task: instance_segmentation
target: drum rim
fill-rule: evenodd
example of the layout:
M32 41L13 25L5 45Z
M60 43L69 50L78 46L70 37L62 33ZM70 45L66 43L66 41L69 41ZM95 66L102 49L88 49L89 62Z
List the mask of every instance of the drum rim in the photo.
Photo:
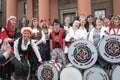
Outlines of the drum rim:
M39 66L37 72L37 76L38 80L40 79L41 80L38 76L39 73L38 70L42 70L42 68L44 65L48 65L53 67L54 68L56 72L55 73L57 73L57 74L54 75L56 76L53 76L53 79L56 78L58 79L59 75L58 74L58 70L57 69L53 64L47 62ZM51 71L55 72L53 70Z
M98 46L98 53L100 55L100 57L102 57L102 59L104 59L106 61L110 63L119 63L120 61L119 62L115 62L113 59L109 60L110 58L108 58L106 57L106 59L105 58L104 55L101 55L102 52L101 52L102 50L100 50L100 43L102 43L103 40L105 39L112 36L117 36L119 39L120 35L119 34L111 34L104 37L99 41L99 46ZM100 52L101 52L101 53Z
M86 69L83 73L83 79L85 80L87 79L85 79L88 72L90 71L98 72L105 75L106 76L106 80L110 80L110 78L106 71L102 68L100 67L95 66L93 67L92 67L88 69ZM94 70L97 69L100 69L98 70ZM92 69L93 70L91 70L91 69ZM94 68L95 68L95 69L94 69Z
M92 67L96 62L98 58L98 53L97 49L94 45L93 43L88 40L84 39L80 39L78 40L77 40L74 42L69 46L68 53L68 57L71 63L76 67L82 69L86 69ZM81 41L79 42L84 41L85 43L85 41L92 45L92 48L93 46L95 50L93 51L97 53L95 53L96 55L96 60L95 60L93 65L92 63L92 65L85 68L83 68L79 66L74 65L71 61L69 57L70 55L71 57L70 53L71 55L70 50L71 45L74 45L75 42L77 43L77 42Z
M61 80L61 75L63 72L63 70L72 68L77 70L77 72L78 70L80 74L79 74L81 79L78 80L82 80L83 78L81 71L77 68L72 66L70 66L68 67L63 68L60 74L60 80Z

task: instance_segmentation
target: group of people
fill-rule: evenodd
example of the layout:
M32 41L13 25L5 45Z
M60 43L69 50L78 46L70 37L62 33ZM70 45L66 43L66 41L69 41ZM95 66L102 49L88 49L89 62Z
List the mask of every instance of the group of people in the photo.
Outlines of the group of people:
M86 16L82 14L78 17L76 17L74 21L71 21L71 20L69 16L65 17L64 22L62 25L59 20L55 19L51 25L49 24L47 19L39 19L35 17L31 19L32 23L33 24L29 24L29 20L25 17L22 17L19 21L19 26L17 27L16 21L17 21L15 16L10 16L5 27L0 27L0 73L0 77L4 80L7 78L7 80L37 80L36 75L36 71L39 65L44 64L45 61L52 61L59 62L58 58L60 57L61 59L61 64L65 67L70 63L68 57L68 50L71 43L76 41L80 39L85 39L91 41L97 48L99 40L103 37L110 34L120 34L120 15L114 16L110 19L106 17L107 18L103 18L99 16L94 19L92 15ZM27 25L32 25L30 26Z

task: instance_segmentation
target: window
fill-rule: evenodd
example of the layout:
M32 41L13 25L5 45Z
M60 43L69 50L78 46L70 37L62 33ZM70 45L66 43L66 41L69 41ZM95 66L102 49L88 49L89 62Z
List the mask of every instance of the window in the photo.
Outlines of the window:
M2 9L2 0L0 0L0 12Z
M27 6L25 1L24 6L24 14L26 14L26 12Z
M107 10L104 9L100 10L95 10L94 15L95 13L95 17L101 16L103 19L105 17L106 11Z

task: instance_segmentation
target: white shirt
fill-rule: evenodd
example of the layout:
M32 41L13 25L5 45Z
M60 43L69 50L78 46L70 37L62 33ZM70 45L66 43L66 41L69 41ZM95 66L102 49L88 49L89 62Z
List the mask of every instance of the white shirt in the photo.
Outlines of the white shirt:
M73 27L71 27L68 34L66 35L65 40L66 41L68 41L69 42L71 38L73 38L77 40L79 39L80 34L79 33L79 29L77 29L75 33L72 28Z
M38 48L32 39L31 41L31 45L38 59L38 61L42 61L42 60L39 50L38 52ZM21 38L19 38L15 41L14 42L14 51L15 57L19 60L17 61L21 61L21 59L18 51L18 47L19 39ZM28 42L26 46L24 44L24 40L22 39L21 49L23 50L27 50L28 48L29 43L30 45L30 40L28 40Z
M86 29L84 28L83 30L80 26L79 31L79 39L87 39L88 34Z

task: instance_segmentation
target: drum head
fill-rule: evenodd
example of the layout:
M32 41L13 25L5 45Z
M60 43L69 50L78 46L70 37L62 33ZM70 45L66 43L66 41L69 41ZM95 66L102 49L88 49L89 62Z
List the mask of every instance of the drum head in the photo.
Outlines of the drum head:
M80 41L76 41L70 45L72 46L69 47L68 56L68 57L71 63L76 67L81 69L85 69L90 67L94 65L97 60L98 55L96 47L89 41L85 40L78 40Z
M38 67L37 76L39 80L58 80L58 72L56 68L56 67L51 64L47 63L44 63L46 64L41 65Z
M66 68L65 68L61 71L60 76L60 80L82 80L82 76L81 72L77 69L73 67L68 67Z
M98 48L99 52L101 57L108 62L113 63L119 63L120 61L120 36L118 35L110 35L105 37L101 40L100 41Z
M107 74L103 69L97 67L93 67L89 69L88 69L85 71L83 76L84 78L84 80L109 80L109 78Z
M120 66L118 65L117 64L113 70L112 75L112 80L116 80L120 79Z

